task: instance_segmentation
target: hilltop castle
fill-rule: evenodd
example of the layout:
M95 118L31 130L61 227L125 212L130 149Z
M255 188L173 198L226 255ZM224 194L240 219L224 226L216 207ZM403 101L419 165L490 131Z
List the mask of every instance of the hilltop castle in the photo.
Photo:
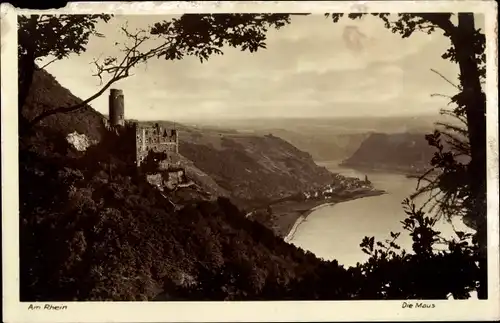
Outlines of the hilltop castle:
M153 184L159 186L174 186L183 182L184 177L184 171L180 166L178 152L179 143L177 130L173 129L168 130L162 127L158 124L150 125L143 123L135 122L126 124L125 118L124 97L123 91L118 89L111 89L109 97L109 127L115 129L128 127L127 131L131 131L135 133L135 141L131 143L133 146L134 158L138 168L148 155L149 151L166 153L167 159L160 161L160 169L167 174L168 180L164 182L165 176L160 176L160 174L152 175L148 175L148 180Z

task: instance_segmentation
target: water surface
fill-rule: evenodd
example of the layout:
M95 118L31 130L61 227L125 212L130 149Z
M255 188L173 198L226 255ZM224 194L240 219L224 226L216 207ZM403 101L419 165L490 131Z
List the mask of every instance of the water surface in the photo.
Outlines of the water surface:
M412 242L408 232L403 230L400 222L406 217L401 202L415 191L416 185L416 180L407 178L403 175L386 173L367 173L345 168L338 167L336 163L321 163L331 171L350 177L357 177L363 179L367 175L369 180L374 184L375 188L385 190L387 194L353 200L319 208L312 212L298 228L290 242L297 246L310 251L322 258L329 260L335 259L346 266L354 266L358 262L364 262L368 256L362 252L359 246L364 236L374 236L376 240L384 240L390 238L390 232L402 232L398 242L402 247L410 251ZM436 226L447 237L455 236L451 225L442 219ZM459 221L453 221L455 228L459 230L466 230L465 226ZM416 203L422 203L418 199Z

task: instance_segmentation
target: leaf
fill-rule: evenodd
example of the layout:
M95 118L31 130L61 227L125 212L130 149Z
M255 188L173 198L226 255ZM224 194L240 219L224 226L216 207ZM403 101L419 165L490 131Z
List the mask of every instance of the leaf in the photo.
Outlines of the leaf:
M369 244L368 244L370 252L371 251L373 251L374 245L374 237L371 237L369 240Z

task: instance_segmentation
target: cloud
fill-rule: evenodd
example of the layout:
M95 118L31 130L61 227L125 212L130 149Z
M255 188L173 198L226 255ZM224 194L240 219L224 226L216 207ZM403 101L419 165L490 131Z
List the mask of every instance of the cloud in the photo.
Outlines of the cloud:
M273 45L288 50L286 60L295 60L300 71L352 70L365 68L372 63L397 62L410 55L417 53L423 47L433 44L434 39L421 33L415 33L411 39L403 39L398 35L392 33L386 29L379 18L368 16L359 20L352 20L345 18L334 24L329 20L317 15L306 17L297 17L283 34L281 37L277 32L268 38L277 44ZM271 45L268 50L272 50Z
M270 30L266 49L255 53L242 52L237 49L224 49L224 55L211 57L208 62L201 64L195 57L188 57L180 61L166 61L162 59L154 59L133 71L134 76L117 83L114 87L123 88L125 95L127 117L138 119L205 117L226 117L265 116L269 117L313 114L317 116L325 115L361 115L365 113L386 113L388 108L396 112L401 105L418 112L420 102L427 102L420 111L438 110L429 98L430 94L450 87L430 72L430 68L437 68L449 77L456 76L456 66L442 60L440 56L450 43L440 34L430 35L416 34L406 40L384 28L381 21L374 17L353 21L346 18L335 24L319 15L303 17L294 17L291 25L278 31ZM49 70L59 81L76 95L85 98L98 91L98 79L91 76L91 60L103 53L117 53L118 48L113 44L121 39L115 32L127 18L131 27L144 27L164 18L135 16L118 19L98 28L107 38L95 38L90 41L88 49L84 54L60 61L50 66ZM107 93L91 103L100 112L107 113Z

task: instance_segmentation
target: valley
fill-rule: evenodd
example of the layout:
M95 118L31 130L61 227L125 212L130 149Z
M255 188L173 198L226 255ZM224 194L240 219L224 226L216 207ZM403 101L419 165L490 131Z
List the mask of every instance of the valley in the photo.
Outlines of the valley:
M298 299L302 286L320 283L320 277L312 275L318 268L327 268L347 284L342 288L322 292L319 297L325 299L344 298L351 294L347 282L350 276L335 263L324 262L316 256L283 241L295 224L317 206L327 203L333 204L385 193L366 179L340 175L318 164L328 160L346 160L360 149L376 127L366 126L345 132L337 121L326 120L267 120L249 132L250 125L206 125L153 120L139 120L144 124L159 123L167 129L175 129L179 135L179 152L177 157L189 180L197 185L160 192L142 177L126 152L130 143L127 138L108 139L113 136L106 125L106 117L87 106L75 113L59 114L47 118L20 141L20 196L24 202L20 210L23 269L21 294L22 300L52 299L109 300L113 299L150 300L159 296L171 300L227 300L271 298ZM22 111L29 118L53 106L63 106L82 101L61 85L45 70L35 72L32 90ZM67 141L68 135L91 144L84 151ZM86 282L73 279L77 273L91 270ZM43 268L34 277L29 268ZM129 280L130 273L136 273L137 280ZM314 140L315 136L326 138L323 142ZM57 258L48 257L57 249ZM59 237L64 237L65 244L59 244ZM78 256L68 258L73 252Z

